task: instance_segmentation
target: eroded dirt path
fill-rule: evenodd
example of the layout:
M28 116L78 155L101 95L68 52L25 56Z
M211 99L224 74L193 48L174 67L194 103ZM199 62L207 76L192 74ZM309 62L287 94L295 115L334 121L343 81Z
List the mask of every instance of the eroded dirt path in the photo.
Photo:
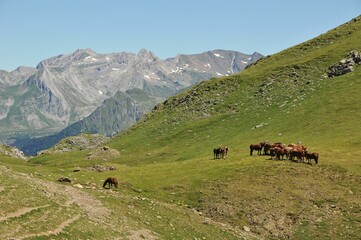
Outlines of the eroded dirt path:
M22 236L16 239L19 240L24 239L32 237L48 237L52 235L55 235L61 233L64 229L66 227L80 218L80 215L77 215L63 222L56 228L55 229L44 232L33 234L29 234Z
M19 234L20 229L14 229L10 232L6 233L2 233L9 238L18 239L25 239L31 237L41 237L59 234L67 227L81 218L86 218L95 223L95 224L104 223L110 216L111 210L102 205L102 202L87 192L70 185L65 185L47 181L33 177L27 174L15 172L8 168L0 166L0 174L20 182L25 182L40 195L38 197L44 197L59 206L59 209L73 209L73 213L76 208L82 210L77 214L68 216L61 222L52 226L44 231L43 232ZM30 213L30 219L33 211L49 207L51 205L42 205L40 206L33 206L29 207L19 206L19 208L12 212L0 216L0 223L5 223L11 219L24 216ZM47 218L50 213L46 210L42 218ZM2 186L2 190L3 192L7 186Z
M27 207L19 209L17 211L7 214L6 216L0 217L0 222L5 221L11 218L18 217L19 217L28 213L34 210L36 210L42 208L48 207L48 205L44 206L34 207Z

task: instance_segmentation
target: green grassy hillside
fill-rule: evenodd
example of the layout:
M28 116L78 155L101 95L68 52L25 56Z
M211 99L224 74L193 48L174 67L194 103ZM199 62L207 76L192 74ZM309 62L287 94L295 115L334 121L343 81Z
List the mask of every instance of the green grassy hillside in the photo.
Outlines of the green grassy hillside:
M26 162L0 156L0 163L9 168L0 168L1 192L6 198L1 198L0 235L20 238L28 236L32 239L67 239L71 238L82 239L278 239L359 239L361 235L361 166L360 158L361 130L360 124L361 110L361 66L355 66L353 72L332 78L327 78L328 68L343 59L353 50L361 51L361 19L359 17L316 38L258 61L238 75L205 81L191 89L171 98L159 105L139 123L108 142L106 149L116 150L121 154L107 159L93 158L95 152L103 149L78 151L38 156ZM268 156L249 156L249 144L267 141L272 142L302 142L309 150L320 153L319 165L283 161L269 160ZM120 185L116 190L103 190L101 184L109 176L119 177ZM214 160L212 150L220 145L229 147L230 151L226 159ZM77 189L65 183L55 183L59 177L69 177L73 183L80 183L86 189ZM34 222L38 218L45 220L40 230ZM15 224L19 227L13 234L8 226ZM48 212L57 212L58 218L52 219ZM96 166L103 166L104 171L95 171ZM13 189L24 189L23 196ZM113 166L116 170L108 170L107 166Z

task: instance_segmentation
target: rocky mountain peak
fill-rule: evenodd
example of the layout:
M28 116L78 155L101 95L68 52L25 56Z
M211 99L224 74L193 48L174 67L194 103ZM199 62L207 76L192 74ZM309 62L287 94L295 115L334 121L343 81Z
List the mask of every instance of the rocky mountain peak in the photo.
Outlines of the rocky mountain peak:
M140 50L137 55L138 60L139 59L148 60L152 60L157 59L157 58L153 52L146 49L140 49Z
M78 49L71 55L74 56L82 57L87 56L92 56L97 55L97 53L91 49L87 48L88 49Z
M106 100L113 97L117 91L125 91L135 89L140 89L135 93L137 100L140 96L144 96L136 101L131 97L127 97L128 105L120 104L112 104L129 109L129 113L123 109L116 111L121 111L123 115L127 113L128 125L140 118L138 112L144 113L169 96L174 94L201 81L214 77L226 76L241 71L249 62L250 55L240 53L235 51L219 50L213 52L190 55L179 55L175 58L164 60L160 59L152 52L146 49L140 49L137 54L124 52L107 54L99 54L90 49L79 49L70 54L58 55L40 62L36 69L21 67L16 72L28 72L32 75L20 74L16 78L14 74L0 73L0 81L4 92L14 92L14 96L0 98L0 132L15 128L22 132L38 129L41 137L42 129L54 132L88 116L94 111ZM107 128L113 133L125 128L118 123L125 119L117 119L115 124L111 123ZM133 107L135 101L146 107ZM15 88L7 90L11 83ZM103 118L96 118L96 122Z
M251 59L253 60L257 60L263 57L263 55L257 52L255 52L251 55Z

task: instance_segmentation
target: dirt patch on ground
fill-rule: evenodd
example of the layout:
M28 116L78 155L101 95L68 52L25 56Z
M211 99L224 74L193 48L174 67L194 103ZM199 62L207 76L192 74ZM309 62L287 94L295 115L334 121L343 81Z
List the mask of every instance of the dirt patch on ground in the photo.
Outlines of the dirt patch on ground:
M155 233L147 229L139 229L141 230L136 230L130 231L130 235L128 239L131 240L145 240L143 239L151 240L155 240L159 239L158 234Z
M74 204L78 205L88 216L91 220L95 221L99 221L103 222L110 214L110 210L103 206L100 200L96 199L91 195L86 192L72 186L66 185L61 185L50 182L48 182L38 179L31 178L26 175L25 176L35 183L42 186L44 192L48 197L53 198L54 201L58 201L58 196L55 196L60 193L64 195L66 199L68 199L64 205L68 207Z
M64 229L66 227L80 218L80 215L77 215L63 222L56 228L55 229L44 232L39 233L35 234L28 234L16 239L19 240L26 239L32 237L48 237L52 235L56 235L62 232Z
M46 206L41 206L37 207L29 207L18 209L17 211L7 214L6 216L0 217L0 222L3 221L4 221L11 218L18 217L26 214L34 210L41 209L39 208L48 207Z
M68 207L73 204L75 204L81 208L89 218L95 221L103 221L110 215L110 210L103 206L100 200L97 199L88 193L72 186L59 184L47 181L32 177L30 175L21 173L16 173L9 169L1 166L0 170L7 172L16 178L21 178L30 183L35 187L40 190L40 192L60 205ZM21 209L18 210L21 211Z

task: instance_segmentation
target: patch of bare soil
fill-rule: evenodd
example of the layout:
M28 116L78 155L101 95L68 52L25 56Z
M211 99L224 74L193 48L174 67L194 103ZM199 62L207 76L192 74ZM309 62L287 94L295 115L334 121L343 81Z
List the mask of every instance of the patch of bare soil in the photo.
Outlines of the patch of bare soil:
M56 202L60 205L63 205L68 207L74 204L78 205L88 216L91 220L103 222L110 214L110 210L103 206L100 200L97 199L88 193L72 186L68 185L62 185L50 182L35 178L33 178L26 174L20 174L29 181L39 186L43 189L43 193ZM58 194L62 194L67 200L65 204L60 203Z
M34 210L35 210L46 207L48 206L40 206L38 207L29 207L18 209L17 211L10 213L5 216L0 217L0 222L4 221L11 218L19 217L28 213Z
M141 229L139 230L134 230L130 231L130 236L127 238L130 240L145 240L143 239L151 240L155 240L159 239L159 238L156 233L153 232L147 229Z
M111 210L103 206L102 202L86 192L72 186L53 183L32 177L27 174L17 173L5 167L0 167L0 172L4 172L16 179L30 183L33 188L38 190L40 194L45 195L45 196L61 206L71 208L75 205L79 206L85 215L92 221L100 223L104 223L109 218ZM45 232L33 234L28 234L17 238L22 239L37 236L48 236L59 233L66 227L80 218L80 215L77 215L67 219L54 229ZM1 217L0 222L8 220L8 219L21 216L37 209L46 207L48 206L39 206L33 207L20 208L16 211Z
M19 173L15 172L8 168L0 166L0 174L6 172L7 175L11 175L13 178L30 183L39 193L50 199L62 208L72 208L76 205L83 211L77 215L71 216L52 228L42 232L32 233L28 233L16 237L16 239L26 239L32 237L48 237L59 234L66 228L81 218L86 217L96 225L99 224L103 225L112 230L119 233L120 236L129 235L125 238L118 238L121 239L134 239L132 240L145 239L154 240L159 239L158 234L148 229L132 229L124 218L120 230L118 224L113 224L111 213L113 211L104 206L100 200L94 197L89 193L71 185L61 184L46 181L41 179L35 178L27 174ZM31 207L21 208L0 218L0 223L11 218L19 217L41 208L45 208L49 206L39 206L35 207ZM15 229L10 233L6 234L6 238L10 239L14 234L19 232L19 229ZM113 195L117 193L112 191L104 191L104 193ZM53 213L47 212L42 216L46 218L47 215Z
M39 233L35 234L28 234L23 236L19 238L17 238L17 240L26 239L32 237L48 237L52 235L55 235L61 233L64 229L66 227L70 225L74 222L80 218L80 215L77 215L63 222L56 228L55 229L44 232Z

